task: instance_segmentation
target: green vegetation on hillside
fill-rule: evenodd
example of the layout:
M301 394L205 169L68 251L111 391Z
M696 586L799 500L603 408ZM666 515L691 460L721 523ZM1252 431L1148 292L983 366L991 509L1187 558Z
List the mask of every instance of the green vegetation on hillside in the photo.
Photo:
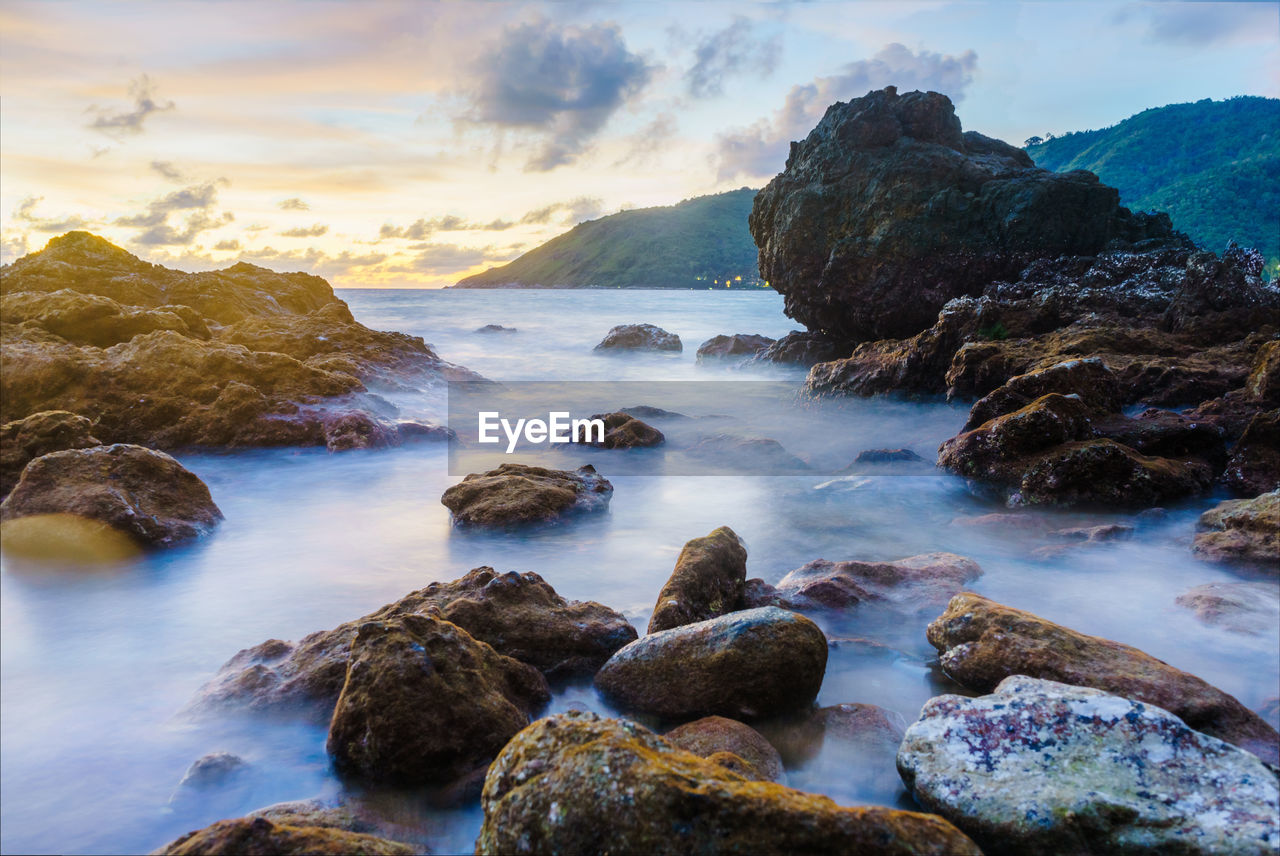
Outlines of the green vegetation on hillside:
M461 280L456 287L614 287L689 288L760 287L756 248L746 223L757 191L744 188L731 192L686 200L673 206L630 210L581 224L507 264Z
M1147 110L1107 129L1066 134L1041 141L1033 137L1025 148L1038 165L1057 171L1087 169L1120 191L1123 203L1132 209L1167 211L1175 226L1206 248L1220 253L1230 240L1259 249L1266 257L1273 280L1280 258L1280 99L1242 96L1222 101L1203 100Z

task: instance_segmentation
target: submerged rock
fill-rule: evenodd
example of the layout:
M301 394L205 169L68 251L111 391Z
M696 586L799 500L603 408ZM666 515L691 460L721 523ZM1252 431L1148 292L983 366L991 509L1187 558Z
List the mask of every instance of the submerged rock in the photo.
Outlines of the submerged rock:
M779 442L771 438L741 436L729 434L717 434L703 437L685 451L689 456L700 460L712 468L751 473L790 473L809 470L809 464L793 455Z
M17 484L23 470L29 462L48 453L72 449L81 449L101 445L100 441L92 435L93 424L84 417L65 411L43 411L0 426L0 500Z
M620 706L674 719L713 715L745 720L777 713L812 703L820 688L827 660L827 641L817 624L802 616L772 606L742 611L646 635L619 650L595 675L595 686Z
M460 483L446 489L440 501L452 512L454 523L481 526L500 526L554 521L573 513L601 511L607 509L613 486L589 464L574 471L556 470L510 462L482 474L468 474Z
M490 768L483 794L484 823L476 844L476 854L598 853L602 852L664 854L715 853L789 854L802 853L918 854L978 854L976 847L949 824L933 816L878 807L844 808L825 798L769 783L748 781L724 767L684 751L635 723L603 719L591 713L569 712L537 721L508 744Z
M545 679L536 669L499 653L450 622L423 615L407 614L396 619L362 622L351 644L347 674L330 723L327 747L338 773L378 782L402 785L447 784L488 764L506 742L529 723L531 715L551 698Z
M202 690L195 703L197 710L239 706L259 710L285 710L296 707L311 710L327 721L345 681L352 642L363 622L394 620L409 615L429 615L449 621L499 652L531 665L553 678L591 675L617 650L638 637L635 628L619 613L598 603L565 600L536 573L499 573L485 565L452 582L435 582L366 616L330 630L311 634L296 643L272 640L237 653Z
M1234 583L1210 583L1197 586L1177 597L1176 601L1179 605L1192 610L1201 621L1235 632L1258 635L1275 635L1280 624L1280 594L1273 583L1238 582Z
M505 333L514 333L518 332L517 328L503 326L496 324L487 324L473 331L480 334Z
M697 350L696 359L699 363L710 360L746 357L754 356L775 344L776 340L757 334L739 334L730 335L718 335L702 343Z
M71 514L105 523L146 546L165 547L205 535L224 518L202 480L165 453L133 445L121 444L53 452L29 463L18 484L0 506L0 520L9 521L34 515Z
M652 633L724 615L741 607L746 573L747 552L739 537L729 527L720 527L708 535L687 542L680 553L674 570L661 591L647 631Z
M896 449L874 449L864 450L858 453L854 460L854 464L910 463L926 461L922 457L910 449L900 448Z
M946 695L933 698L908 730L897 757L901 775L921 805L942 815L974 838L987 854L1020 853L1145 854L1153 852L1199 854L1272 852L1280 843L1280 795L1275 774L1251 754L1193 730L1165 709L1100 691L1017 675L1003 680L991 695L974 698Z
M1027 612L1008 607L967 591L953 598L944 613L928 626L927 637L938 652L942 671L963 685L978 692L989 692L1010 675L1022 675L1102 690L1169 710L1197 730L1246 749L1272 765L1280 763L1280 735L1234 697L1131 646L1098 637L1087 636Z
M780 754L761 733L739 721L718 716L708 716L677 727L664 735L666 740L678 747L701 757L716 760L717 755L729 753L743 760L755 775L748 776L740 770L734 769L745 777L768 781L779 781L783 775L783 764Z
M627 324L613 327L594 350L637 350L682 351L682 344L678 336L651 324Z
M601 419L606 427L603 440L588 444L607 449L618 449L652 447L662 444L666 437L657 429L626 412L619 411L606 414L594 414L591 419Z
M816 560L788 573L775 587L787 607L799 609L843 609L863 604L908 612L937 609L967 585L982 575L982 569L970 559L951 553L929 553L888 562L833 562L823 559Z
M1192 548L1195 556L1208 561L1243 564L1256 567L1272 575L1280 575L1280 488L1252 499L1226 501L1201 515Z
M297 826L274 822L264 817L222 820L202 829L187 834L153 852L153 856L235 856L239 854L272 854L276 856L311 856L315 854L338 856L411 856L422 851L397 842L327 826Z

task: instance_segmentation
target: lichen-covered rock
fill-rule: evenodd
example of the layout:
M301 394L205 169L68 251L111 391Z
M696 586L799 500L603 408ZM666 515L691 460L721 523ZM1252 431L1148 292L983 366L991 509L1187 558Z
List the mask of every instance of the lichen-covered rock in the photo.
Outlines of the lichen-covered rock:
M1048 367L1012 377L1001 386L974 403L963 431L968 431L1000 416L1014 412L1051 393L1074 396L1085 406L1089 415L1102 415L1120 412L1124 400L1119 384L1114 374L1099 358L1067 360Z
M595 686L622 707L675 719L715 715L747 720L811 704L820 688L827 660L827 641L819 627L804 616L772 606L735 612L720 617L649 634L620 649L595 675Z
M9 521L28 516L51 514L71 514L105 523L147 546L166 547L207 534L224 518L201 479L165 453L133 445L119 444L49 453L29 463L17 485L0 506L0 520Z
M92 434L93 424L84 417L65 411L44 411L0 426L0 498L4 497L17 483L23 470L29 462L48 453L70 449L79 449L102 445Z
M545 680L536 669L499 653L450 622L424 615L408 614L395 619L362 622L352 641L346 678L330 723L327 747L339 774L377 782L405 785L446 784L488 764L506 742L529 723L532 714L551 697Z
M890 562L833 562L823 559L816 560L790 572L775 587L788 607L798 609L843 609L859 605L911 612L937 609L983 573L982 569L972 560L955 554L942 552L918 555Z
M1274 584L1259 582L1235 582L1231 583L1209 583L1197 586L1177 597L1176 603L1193 611L1201 621L1238 633L1275 636L1280 629L1280 593Z
M628 324L613 327L595 348L595 350L635 350L682 351L682 344L679 336L651 324Z
M730 335L718 335L702 343L696 353L696 361L700 363L709 360L750 357L755 355L775 344L776 340L757 334L739 334Z
M1280 735L1234 697L1131 646L1098 637L1087 636L1027 612L1008 607L967 591L953 598L944 613L927 627L928 640L938 651L942 671L963 685L978 692L989 692L1010 675L1023 675L1101 690L1170 710L1192 728L1246 749L1271 764L1280 763Z
M659 430L628 413L619 411L606 414L593 414L592 419L600 419L604 422L605 432L602 441L595 441L593 434L591 445L607 449L645 448L660 445L665 441L665 436Z
M494 470L465 476L463 481L447 489L440 500L452 512L454 523L481 526L502 526L553 521L573 513L602 511L607 509L613 486L589 464L574 471L555 470L515 463L504 463Z
M1212 472L1205 463L1146 456L1111 440L1095 440L1063 444L1041 456L1024 471L1016 496L1011 498L1012 504L1095 505L1118 507L1142 508L1160 505L1204 492L1212 483Z
M1280 488L1252 499L1226 501L1201 515L1192 550L1197 557L1208 561L1245 564L1256 567L1272 575L1280 575Z
M274 822L264 817L222 820L202 829L187 834L153 852L152 856L236 856L240 854L271 854L275 856L390 856L411 856L422 851L400 843L365 834L350 832L327 826L297 826Z
M482 796L484 823L476 844L476 854L603 853L687 854L698 853L807 854L838 853L959 856L979 853L972 843L948 823L933 816L878 807L844 808L829 799L766 782L748 781L724 767L684 751L635 723L603 719L591 713L571 712L539 720L508 743L490 769Z
M1017 675L1000 682L994 694L972 699L948 694L931 700L907 732L897 757L901 775L921 805L943 816L974 838L987 854L1046 853L1099 854L1267 854L1280 847L1280 796L1275 775L1253 755L1191 729L1165 709L1100 691Z
M591 675L617 650L638 637L635 628L621 614L596 602L567 601L535 572L501 574L485 565L452 582L434 582L368 615L330 630L310 634L297 643L271 640L237 653L201 691L194 704L197 709L241 707L258 710L304 709L327 721L345 680L352 641L362 623L397 619L407 615L430 615L456 624L477 640L490 645L500 653L532 665L551 678Z
M761 733L739 721L718 716L708 716L677 727L664 735L667 741L678 747L701 757L714 759L718 753L730 753L744 760L757 775L747 777L776 782L783 776L783 764L780 754Z
M652 633L720 616L740 608L746 576L747 551L737 534L727 527L720 527L706 536L693 539L685 544L678 558L673 572L662 589L648 626L648 632Z
M1280 489L1280 408L1260 412L1252 418L1232 450L1222 480L1236 493L1246 496L1253 496Z

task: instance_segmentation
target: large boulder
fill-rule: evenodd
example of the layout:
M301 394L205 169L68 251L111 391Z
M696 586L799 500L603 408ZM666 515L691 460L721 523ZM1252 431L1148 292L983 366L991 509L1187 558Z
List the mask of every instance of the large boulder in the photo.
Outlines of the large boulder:
M702 343L696 351L696 361L700 363L707 361L751 357L763 351L776 343L776 340L757 334L740 334L718 335Z
M100 441L92 435L93 424L84 417L65 411L42 411L22 419L7 423L0 427L0 498L4 497L17 483L24 469L29 462L48 453L70 449L81 449L101 445Z
M476 846L476 854L601 853L685 854L692 853L809 854L827 853L977 855L976 847L949 824L934 816L879 807L842 808L829 799L770 783L747 780L724 767L684 751L635 723L603 719L592 713L572 712L540 720L511 740L488 771L482 798L484 821Z
M1088 172L1055 173L1036 167L1025 151L973 132L963 133L950 99L936 92L899 93L892 86L831 107L805 141L793 144L784 171L757 194L748 224L760 250L761 276L785 297L785 312L811 329L855 340L910 336L928 327L948 299L977 294L991 281L1014 277L1032 261L1047 256L1096 254L1113 241L1128 242L1174 237L1168 217L1133 214L1119 205L1119 193Z
M207 534L224 518L203 481L167 454L133 445L120 444L54 452L38 458L27 465L18 484L0 506L0 522L37 515L68 514L103 522L146 546L166 547Z
M944 613L927 627L928 640L938 650L941 669L950 677L976 692L989 692L1010 675L1022 675L1102 690L1169 710L1197 730L1246 749L1271 764L1280 764L1280 735L1234 697L1131 646L1098 637L1087 636L1027 612L1008 607L967 591L953 598Z
M633 350L682 351L682 343L677 335L651 324L628 324L613 327L595 348L595 350Z
M550 522L577 513L607 510L613 486L590 465L585 465L574 471L556 470L516 463L507 463L484 473L467 475L461 482L447 489L440 500L451 512L455 523L488 527Z
M1082 403L1090 416L1119 413L1124 400L1119 383L1114 374L1099 358L1064 361L1049 367L1014 376L998 388L974 403L963 431L968 431L996 418L1019 410L1036 400L1051 393L1074 397Z
M1208 561L1232 563L1254 566L1272 575L1280 575L1280 488L1252 499L1225 501L1201 515L1192 550L1197 557Z
M501 654L448 621L411 613L397 619L363 622L352 640L346 677L330 723L327 747L338 773L370 781L401 785L448 784L487 765L504 744L529 723L532 714L551 697L545 680L536 669Z
M674 719L716 715L739 719L753 719L811 704L821 686L828 654L826 638L816 624L799 614L774 607L761 607L646 635L619 650L595 675L595 686L621 707Z
M1093 431L1088 408L1078 397L1049 393L1014 411L997 416L946 441L939 447L938 466L966 477L1008 486L1018 485L1028 464L1037 454L1069 442L1093 438Z
M662 589L648 626L648 632L652 633L720 616L740 608L746 576L747 551L740 538L729 527L720 527L707 535L687 542L680 553L673 572Z
M638 637L635 628L618 612L595 602L567 601L536 573L500 573L484 565L451 582L434 582L368 615L326 631L310 634L297 643L274 640L238 652L203 689L194 704L197 709L241 707L257 710L303 709L327 721L345 681L351 646L360 626L369 621L391 621L410 615L427 615L449 621L501 653L532 665L551 678L590 676L616 651Z
M405 856L422 852L404 844L365 834L346 831L329 826L295 825L273 821L263 817L247 817L230 820L222 820L202 829L188 833L153 852L152 856L236 856L240 854L270 854L276 856Z
M1000 682L993 694L973 699L949 694L932 699L908 730L897 757L902 776L921 805L943 816L973 837L987 854L1054 853L1093 854L1266 854L1280 847L1280 793L1275 775L1254 756L1215 738L1196 732L1167 710L1104 692L1018 675Z
M1114 507L1146 508L1180 500L1205 492L1212 483L1212 470L1204 463L1143 455L1126 446L1108 439L1063 444L1042 456L1024 470L1017 494L1011 499L1014 504L1095 505Z
M938 609L968 584L982 575L982 569L970 559L951 553L940 552L918 555L890 562L876 562L815 560L789 573L775 586L785 605L795 609L844 609L859 605L909 612Z
M746 777L769 781L778 781L783 775L783 762L778 752L760 732L739 721L718 716L708 716L679 726L664 734L667 741L680 748L704 758L719 761L727 753L739 757L756 775Z

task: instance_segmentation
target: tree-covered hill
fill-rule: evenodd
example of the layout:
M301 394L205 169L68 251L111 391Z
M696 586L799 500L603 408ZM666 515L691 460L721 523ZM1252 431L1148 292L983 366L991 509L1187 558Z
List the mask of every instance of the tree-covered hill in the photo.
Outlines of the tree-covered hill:
M594 287L678 288L752 287L758 285L757 249L746 225L756 191L744 188L731 192L689 199L672 206L631 210L583 223L507 264L461 280L456 287Z
M1119 188L1123 203L1134 210L1159 210L1169 212L1175 226L1206 248L1221 252L1229 240L1259 249L1266 257L1273 279L1280 259L1280 99L1242 96L1222 101L1204 100L1149 109L1109 128L1029 141L1026 150L1038 165L1057 171L1086 169L1096 173L1103 182Z

